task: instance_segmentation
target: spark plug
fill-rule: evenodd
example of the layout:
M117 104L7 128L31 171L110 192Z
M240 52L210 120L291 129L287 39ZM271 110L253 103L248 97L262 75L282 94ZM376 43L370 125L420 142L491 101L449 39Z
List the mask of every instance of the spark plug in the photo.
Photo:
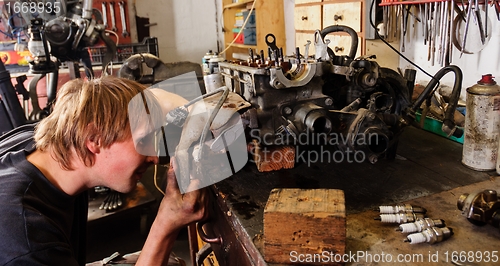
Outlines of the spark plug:
M402 232L403 233L410 233L421 232L426 229L428 228L435 227L440 227L438 228L445 227L445 225L444 220L438 219L439 220L435 220L428 218L419 218L414 222L401 224L397 230Z
M404 242L410 242L410 244L427 243L432 244L444 241L453 235L453 230L450 228L446 227L440 228L436 227L433 227L425 229L421 232L408 235Z
M375 220L380 220L381 222L388 223L398 223L400 224L413 222L417 220L419 218L423 219L424 215L420 213L399 213L395 214L380 214L379 217L376 217Z
M400 204L402 205L390 206L379 206L379 210L381 214L386 214L405 213L411 212L416 213L426 213L427 210L425 208L418 206L413 206L409 204L403 204L405 205Z

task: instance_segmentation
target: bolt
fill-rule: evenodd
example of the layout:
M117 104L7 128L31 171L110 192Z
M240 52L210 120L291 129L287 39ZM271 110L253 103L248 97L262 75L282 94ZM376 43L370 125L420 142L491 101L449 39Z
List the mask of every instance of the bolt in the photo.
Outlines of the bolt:
M330 98L326 98L325 101L325 105L329 106L333 105L333 100Z
M370 120L374 120L376 118L376 114L370 112L370 113L367 114L367 118Z
M289 115L291 114L293 110L289 107L287 106L288 107L284 107L283 110L284 114Z

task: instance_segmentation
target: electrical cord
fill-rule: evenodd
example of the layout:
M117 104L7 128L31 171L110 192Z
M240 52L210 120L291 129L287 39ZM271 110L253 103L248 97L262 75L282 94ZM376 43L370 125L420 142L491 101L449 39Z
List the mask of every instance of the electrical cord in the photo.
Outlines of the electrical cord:
M116 44L118 47L119 41L119 37L117 33L113 31L109 30L106 29L105 31L106 33L110 33L114 35L116 38Z

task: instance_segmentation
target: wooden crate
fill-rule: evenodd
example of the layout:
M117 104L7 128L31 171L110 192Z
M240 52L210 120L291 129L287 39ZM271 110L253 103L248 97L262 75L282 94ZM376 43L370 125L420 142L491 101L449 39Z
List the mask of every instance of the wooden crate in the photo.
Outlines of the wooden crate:
M346 223L344 191L335 189L272 189L264 211L264 259L269 263L323 265L342 265L334 260L340 261L345 251Z

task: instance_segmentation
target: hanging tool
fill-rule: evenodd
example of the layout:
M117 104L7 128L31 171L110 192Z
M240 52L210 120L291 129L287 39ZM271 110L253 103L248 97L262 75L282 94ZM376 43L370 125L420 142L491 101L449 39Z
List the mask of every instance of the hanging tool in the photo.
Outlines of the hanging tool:
M488 0L484 0L485 2L484 7L485 5L485 26L484 24L485 32L485 37L488 37Z
M434 8L432 12L432 16L431 23L432 30L430 46L431 50L431 65L434 66L435 57L436 45L436 40L438 25L437 20L438 8L437 3L434 3Z
M406 7L402 7L402 32L401 47L401 51L404 52L405 52L405 39L407 31L408 22L408 18L410 11L410 7L409 5L405 8Z
M455 16L455 11L457 11L453 8L457 5L456 4L455 0L451 0L450 6L451 5L449 18L448 27L449 28L448 33L448 48L447 46L448 52L448 63L447 65L451 64L452 60L452 56L453 46L452 42L453 38L452 37L454 34L456 29L455 29L454 25L453 20ZM463 16L463 14L461 13L459 14ZM461 12L460 8L459 11Z
M498 0L493 0L492 3L495 7L496 17L497 15L497 20L500 21L500 1Z
M383 11L383 24L384 30L382 35L384 39L387 39L388 23L388 18L389 14L388 13L389 7L385 6L382 7Z
M129 34L127 30L126 20L125 13L125 2L123 1L121 1L119 2L120 12L122 27L122 36L125 37L129 36Z
M465 23L466 20L464 12L465 13L462 9L459 9L461 8L457 5L459 4L455 2L453 5L453 7L455 11L460 16ZM462 4L462 5L465 9L465 4L463 0L461 0Z
M485 34L482 20L481 19L479 4L479 0L475 0L474 4L475 18L476 18L479 29L480 36L482 44L484 45L485 43Z
M472 10L472 6L473 0L469 0L469 4L468 7L466 20L465 25L464 34L462 42L461 49L460 57L463 55L465 48L467 36L469 25L471 12Z
M111 30L115 32L117 31L116 22L115 11L114 6L114 2L112 1L110 2L109 2L111 18L112 27Z
M108 26L107 15L107 10L106 3L104 2L102 2L102 10L103 22L104 28L108 28L109 24Z

